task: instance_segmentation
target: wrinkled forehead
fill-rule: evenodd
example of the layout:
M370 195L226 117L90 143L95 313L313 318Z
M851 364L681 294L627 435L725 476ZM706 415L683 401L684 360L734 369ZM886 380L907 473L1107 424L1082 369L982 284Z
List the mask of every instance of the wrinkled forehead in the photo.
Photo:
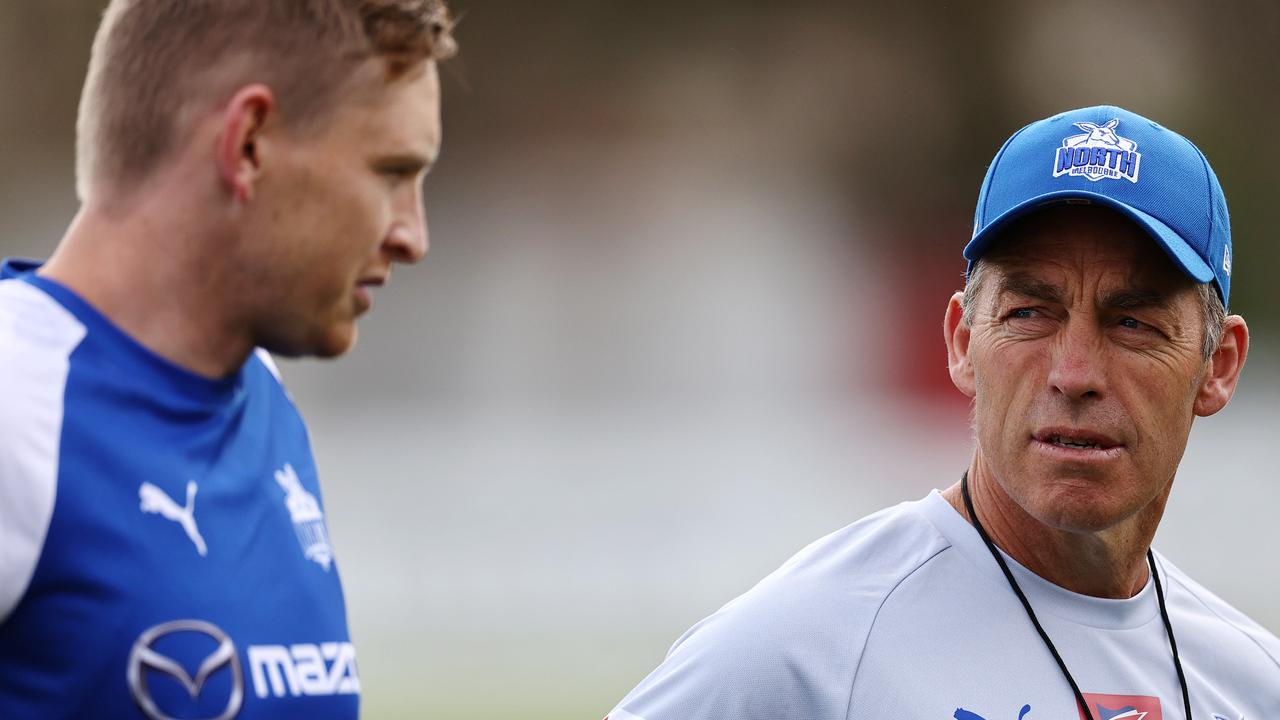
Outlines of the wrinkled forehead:
M1196 283L1178 267L1144 228L1117 212L1095 205L1062 205L1044 209L1018 220L998 238L982 259L1005 274L1031 275L1053 283L1112 287L1126 285L1170 292L1182 287L1193 289Z

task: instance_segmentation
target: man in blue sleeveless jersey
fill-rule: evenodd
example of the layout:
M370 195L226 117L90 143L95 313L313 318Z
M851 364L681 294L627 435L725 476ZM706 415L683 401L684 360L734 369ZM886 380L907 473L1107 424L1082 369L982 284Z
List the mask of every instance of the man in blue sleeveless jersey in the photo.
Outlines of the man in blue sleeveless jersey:
M1226 313L1232 266L1230 228L1222 188L1202 153L1185 138L1124 109L1102 106L1071 111L1030 124L1012 136L992 161L979 194L966 287L947 303L944 326L952 382L973 401L974 453L960 483L875 514L813 543L752 589L701 622L676 642L664 662L610 713L610 720L1068 720L1236 720L1280 717L1280 641L1149 549L1195 419L1219 412L1234 394L1250 340L1244 319ZM1230 478L1188 478L1192 482L1230 483Z
M336 356L354 344L357 317L371 307L373 288L387 282L393 264L417 262L428 249L421 185L441 143L436 62L454 52L449 19L442 0L113 0L95 39L78 120L77 177L82 208L47 264L6 260L0 272L0 583L0 716L8 720L67 718L355 718L361 686L315 467L303 421L283 390L269 354Z

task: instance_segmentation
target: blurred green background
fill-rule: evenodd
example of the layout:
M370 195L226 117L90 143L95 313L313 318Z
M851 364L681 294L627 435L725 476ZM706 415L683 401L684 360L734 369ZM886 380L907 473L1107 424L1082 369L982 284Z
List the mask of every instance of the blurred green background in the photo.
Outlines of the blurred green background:
M811 540L880 507L952 484L968 457L967 407L948 381L939 325L947 296L959 287L978 183L1003 139L1029 121L1077 106L1114 102L1193 138L1212 162L1229 199L1235 242L1233 309L1248 318L1256 343L1238 396L1226 411L1197 425L1157 545L1183 568L1273 630L1280 631L1280 572L1268 552L1280 544L1276 427L1280 427L1280 251L1276 189L1280 5L1268 2L1004 2L953 3L457 1L461 55L444 66L445 153L426 187L433 248L423 267L399 272L362 328L360 348L339 362L285 362L285 378L311 425L361 664L366 718L599 718L655 665L674 638ZM48 256L73 213L74 110L102 0L8 0L0 5L0 158L0 255Z

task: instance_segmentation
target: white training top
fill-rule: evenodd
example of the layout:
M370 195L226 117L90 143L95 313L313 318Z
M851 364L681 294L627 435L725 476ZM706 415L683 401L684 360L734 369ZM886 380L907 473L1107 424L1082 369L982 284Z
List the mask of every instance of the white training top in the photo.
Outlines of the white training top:
M1072 690L976 530L936 491L924 499L883 510L813 543L748 591L693 627L675 643L664 662L610 712L610 720L1066 720L1080 717ZM1114 600L1076 594L1040 578L1005 555L1008 564L1099 720L1185 720L1180 687L1152 581L1132 599ZM1196 720L1271 720L1280 717L1280 640L1199 585L1157 553L1156 557Z

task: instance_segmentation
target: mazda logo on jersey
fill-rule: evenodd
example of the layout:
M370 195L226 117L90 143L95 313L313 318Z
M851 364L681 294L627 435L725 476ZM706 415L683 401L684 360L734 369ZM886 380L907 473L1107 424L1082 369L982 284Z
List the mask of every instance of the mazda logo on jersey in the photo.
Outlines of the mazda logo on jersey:
M148 720L176 720L180 718L197 718L201 720L229 720L239 714L244 698L244 678L235 645L227 634L213 624L198 620L176 620L151 627L142 633L133 644L128 663L127 678L132 695Z

